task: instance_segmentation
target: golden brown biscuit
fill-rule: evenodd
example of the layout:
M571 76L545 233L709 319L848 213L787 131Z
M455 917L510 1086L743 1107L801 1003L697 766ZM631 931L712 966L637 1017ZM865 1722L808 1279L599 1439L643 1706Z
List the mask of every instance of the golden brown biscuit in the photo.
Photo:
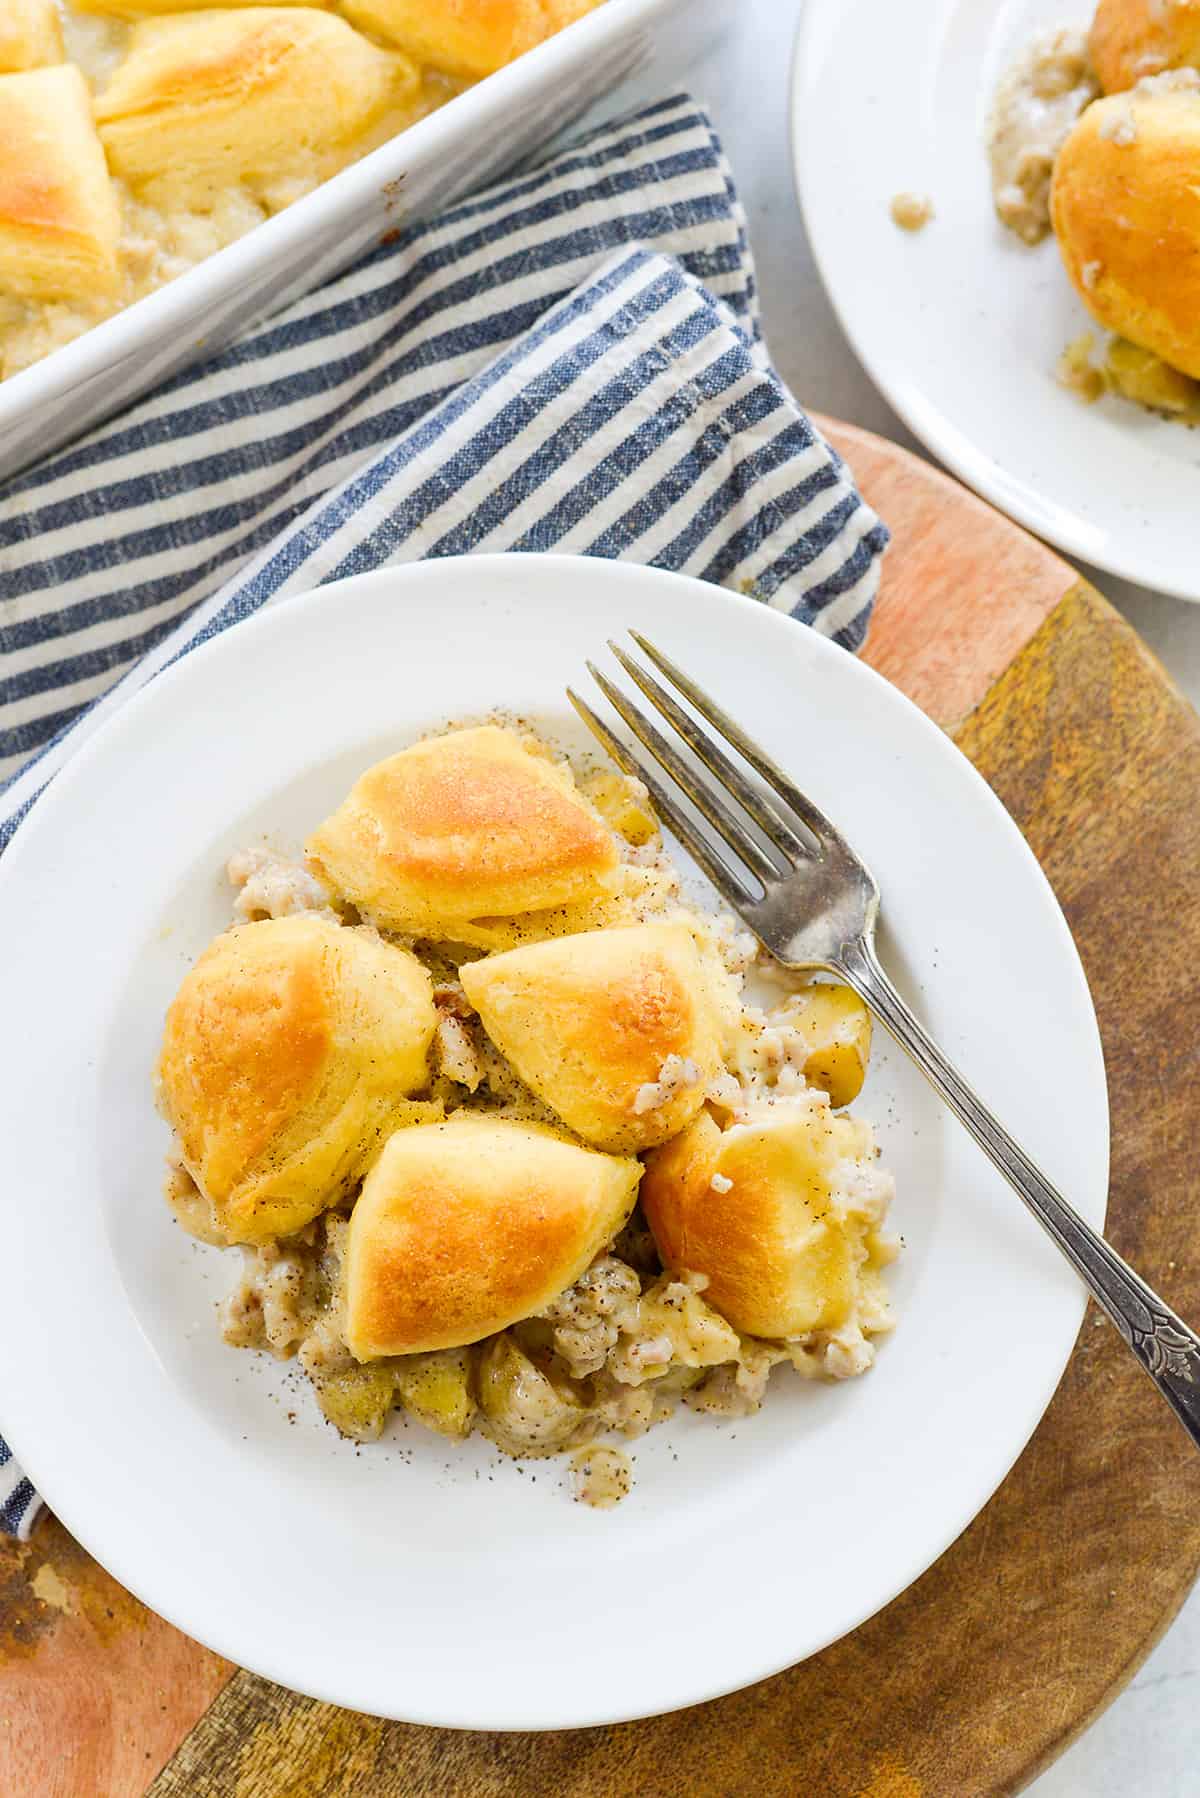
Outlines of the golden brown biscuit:
M641 1194L643 1209L666 1267L709 1276L704 1298L741 1332L763 1338L786 1338L841 1326L850 1317L874 1219L835 1197L844 1162L871 1169L872 1139L868 1127L846 1116L834 1115L824 1100L813 1097L766 1108L759 1117L722 1131L709 1113L702 1114L679 1137L648 1156Z
M459 976L490 1037L528 1085L578 1136L609 1152L632 1153L666 1141L699 1112L710 1084L722 1069L721 1042L723 1019L713 980L686 925L665 923L596 931L551 940L462 965Z
M213 188L241 179L275 179L296 172L327 176L352 156L355 143L393 102L416 87L418 74L409 60L381 51L340 18L303 7L265 7L207 10L142 21L132 29L127 54L96 101L96 116L111 169L135 185L162 178L176 198L204 198Z
M118 282L119 211L92 118L90 95L81 73L71 64L0 76L0 291L40 301L76 300L113 292Z
M2 0L0 7L0 72L14 72L63 63L65 53L60 22L55 0Z
M1085 111L1058 154L1051 197L1054 228L1067 271L1088 310L1099 323L1193 377L1200 378L1200 77L1190 76L1195 86L1170 86L1182 78L1179 74L1150 81L1129 93L1100 100Z
M217 938L184 980L168 1012L158 1071L160 1107L179 1138L181 1160L212 1207L216 1226L229 1241L248 1243L294 1232L346 1194L362 1177L385 1135L406 1115L406 1099L428 1079L428 1053L436 1024L430 977L410 953L312 913L240 926Z
M308 857L333 893L383 929L443 940L472 941L465 932L471 921L570 906L616 889L619 856L615 840L579 797L569 772L526 748L514 734L492 725L427 739L369 769L307 844Z
M1200 0L1099 0L1090 35L1090 57L1104 91L1109 94L1129 89L1142 79L1181 66L1200 66Z
M505 1119L466 1115L394 1134L367 1179L351 1217L345 1267L346 1340L358 1360L408 1354L474 1343L542 1310L583 1272L599 1250L622 1228L634 1204L641 1169L636 1161L614 1159L574 1145L550 1130Z
M590 11L601 0L342 0L342 9L353 23L402 49L417 60L460 77L479 78L494 72Z

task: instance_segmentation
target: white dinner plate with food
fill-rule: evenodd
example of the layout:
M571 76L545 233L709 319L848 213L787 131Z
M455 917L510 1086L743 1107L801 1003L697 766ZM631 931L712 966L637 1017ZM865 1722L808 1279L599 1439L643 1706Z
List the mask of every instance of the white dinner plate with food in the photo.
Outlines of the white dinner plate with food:
M875 0L807 0L798 37L792 99L795 168L806 224L821 273L843 326L871 376L917 438L978 492L1051 543L1110 572L1183 598L1200 599L1195 521L1200 485L1200 432L1108 392L1090 405L1057 378L1060 359L1084 334L1093 333L1097 363L1107 338L1072 287L1053 234L1031 247L999 222L992 200L988 145L994 100L1007 71L1041 34L1072 27L1086 34L1094 9L1087 0L948 0L936 6L887 6ZM902 193L930 201L934 215L922 229L907 232L892 221L891 204ZM1104 276L1098 249L1083 265L1089 280ZM1114 156L1124 137L1118 122L1106 150Z
M601 801L583 758L592 747L563 697L612 637L635 623L749 727L865 856L883 888L883 959L949 1053L1092 1224L1104 1221L1109 1130L1101 1049L1085 979L1062 914L1031 853L995 797L941 731L864 664L767 606L667 573L593 560L510 556L434 562L374 573L285 603L188 654L99 729L36 804L0 865L0 931L8 944L1 1056L7 1280L0 1318L4 1433L45 1499L89 1550L149 1606L238 1664L326 1701L420 1723L494 1729L580 1726L660 1712L739 1688L819 1650L884 1605L928 1567L984 1505L1030 1437L1061 1375L1083 1315L1083 1291L1015 1197L900 1055L878 1040L853 1114L872 1123L896 1192L887 1224L899 1246L857 1334L796 1334L757 1411L734 1419L684 1404L639 1438L604 1437L629 1457L632 1490L610 1510L575 1502L571 1458L511 1459L480 1428L454 1441L395 1411L379 1441L348 1441L323 1420L301 1365L222 1342L216 1307L237 1281L237 1253L186 1236L163 1199L168 1132L151 1090L168 1008L179 991L162 1086L186 1142L188 1108L213 1096L209 1059L242 1054L240 1012L203 1009L246 972L248 949L207 961L208 1001L184 977L232 913L227 858L246 849L288 855L312 837L325 885L391 930L488 873L503 882L562 838L563 806L586 809L556 761L542 758L536 828L506 813L512 852L481 841L434 894L432 863L395 858L420 879L397 912L362 860L363 771L431 735L500 716L504 756L531 767L522 732L535 731ZM698 1039L634 1097L617 1137L572 1104L553 1045L562 1007L503 1006L497 941L491 988L467 977L472 1002L537 1091L605 1152L538 1138L569 1158L567 1260L623 1221L645 1125L680 1101L712 1050ZM360 1096L380 1091L361 1019L383 1015L378 957L407 958L404 943L306 914L248 927L254 942L331 932L363 958L350 1035ZM522 1270L527 1212L500 1195L496 1229L467 1230L430 1276L496 1262L515 1282L553 1280L550 1260ZM347 1279L361 1354L395 1350L397 1281L370 1289L373 1248L353 1210ZM367 1178L384 1219L396 1193L432 1190L410 1151L463 1127L406 1119ZM609 793L568 841L576 874L613 820L626 834L619 874L641 891L657 852ZM473 1159L458 1135L450 1193L488 1211L507 1160L489 1141ZM211 1135L186 1165L208 1180L246 1108L220 1080ZM617 1348L657 1379L675 1327L660 1309L658 1349L622 1322ZM755 1385L747 1348L746 1385L718 1353L676 1388L728 1395ZM240 865L286 909L312 893L260 856ZM821 1114L867 1156L851 1184L864 1206L887 1194L863 1133ZM278 1183L237 1189L250 1217L296 1194ZM392 1038L395 1093L428 1102ZM738 1168L713 1160L712 1204L737 1193ZM727 1125L718 1070L693 1107ZM447 1248L443 1215L398 1254ZM251 1054L247 1079L291 1079L290 1066ZM436 757L498 746L491 736L443 739ZM486 767L440 788L471 797L493 780ZM704 1286L667 1295L689 1317ZM590 989L604 1035L606 975ZM408 964L405 1007L426 977ZM841 1185L822 1226L840 1229Z

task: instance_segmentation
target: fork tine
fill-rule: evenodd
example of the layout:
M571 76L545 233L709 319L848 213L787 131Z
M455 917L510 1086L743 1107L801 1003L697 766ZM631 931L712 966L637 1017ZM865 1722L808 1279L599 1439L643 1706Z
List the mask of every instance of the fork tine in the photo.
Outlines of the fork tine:
M767 752L743 731L739 725L668 657L637 631L631 630L630 635L649 659L691 703L706 721L735 748L823 845L833 845L852 855L840 833L821 810L801 792Z
M605 696L633 734L666 771L719 837L759 879L765 889L780 879L783 871L751 836L730 809L722 804L638 707L593 664L588 661L587 668Z
M567 695L578 714L623 772L642 781L648 792L655 810L666 823L727 903L736 908L747 908L756 902L735 875L717 855L650 769L641 765L586 703L568 686Z
M661 714L665 716L696 755L786 858L806 857L812 854L811 844L801 839L781 812L763 798L709 734L700 729L673 697L614 642L610 640L609 648L630 677Z

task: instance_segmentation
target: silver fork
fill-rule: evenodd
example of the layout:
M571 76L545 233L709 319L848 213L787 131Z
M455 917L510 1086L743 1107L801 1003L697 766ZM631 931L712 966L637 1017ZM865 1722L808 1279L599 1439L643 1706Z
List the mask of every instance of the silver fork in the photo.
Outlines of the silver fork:
M630 633L647 659L692 708L690 712L649 672L614 643L609 645L618 662L667 725L713 778L708 781L636 704L589 661L588 670L628 729L702 817L728 853L721 856L655 769L623 743L577 694L567 689L574 707L620 768L643 781L656 810L727 902L777 961L793 972L831 972L855 990L915 1062L1064 1254L1200 1447L1200 1339L1067 1203L939 1049L882 970L873 942L881 895L869 870L835 827L762 748L662 652L637 632ZM760 778L750 781L722 741Z

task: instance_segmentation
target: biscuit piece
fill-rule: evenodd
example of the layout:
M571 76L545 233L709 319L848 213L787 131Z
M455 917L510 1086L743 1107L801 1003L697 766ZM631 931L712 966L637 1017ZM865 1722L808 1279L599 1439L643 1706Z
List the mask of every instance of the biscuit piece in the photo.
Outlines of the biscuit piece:
M362 1177L385 1136L413 1109L405 1100L428 1080L428 1053L436 1024L430 977L410 953L311 913L239 926L216 939L184 980L168 1012L158 1071L159 1107L178 1135L181 1160L211 1206L215 1227L228 1241L248 1243L295 1232L345 1195Z
M636 1161L611 1158L572 1144L550 1130L505 1119L468 1115L395 1133L369 1175L350 1219L345 1268L345 1337L358 1360L462 1346L480 1340L539 1312L575 1281L599 1251L622 1228L632 1210L641 1169Z
M330 890L382 929L442 940L472 941L466 927L479 918L506 918L547 908L570 906L616 889L619 858L615 839L577 794L569 771L530 751L509 731L488 725L427 739L369 769L306 845L310 860Z
M1200 0L1099 0L1090 35L1090 58L1106 94L1130 89L1142 78L1183 66L1200 66Z
M407 59L381 51L339 17L300 7L256 7L233 10L208 10L142 21L131 32L128 50L96 104L96 117L112 171L138 186L157 179L169 181L174 197L211 197L212 189L243 179L276 179L299 171L325 177L350 159L356 142L390 104L416 89L418 73Z
M871 1131L863 1123L831 1112L826 1095L812 1095L764 1108L760 1115L722 1131L709 1113L702 1114L676 1139L648 1156L641 1194L643 1208L664 1263L670 1270L708 1275L704 1298L742 1333L776 1340L839 1327L852 1316L858 1293L860 1273L871 1257L872 1237L890 1195L890 1180L875 1171Z
M475 79L491 74L593 9L601 0L342 0L342 10L353 23L405 51L417 60L460 77Z
M462 965L459 976L490 1037L532 1090L578 1135L609 1152L633 1153L665 1141L698 1114L712 1081L721 1070L722 1013L714 991L715 973L706 966L686 925L665 923L594 931L544 942Z
M1100 324L1194 378L1200 378L1200 75L1182 71L1149 80L1133 91L1096 102L1084 113L1062 147L1056 163L1051 199L1053 224L1066 269L1088 311Z
M21 71L63 63L65 53L59 16L54 0L3 0L0 10L0 73Z
M38 301L80 300L115 291L118 280L119 211L92 118L90 95L80 71L70 64L0 76L0 292Z

